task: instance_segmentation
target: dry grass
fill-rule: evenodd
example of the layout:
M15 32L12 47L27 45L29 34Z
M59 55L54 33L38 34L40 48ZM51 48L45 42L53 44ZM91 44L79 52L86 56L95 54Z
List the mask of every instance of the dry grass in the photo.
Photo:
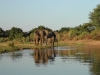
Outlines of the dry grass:
M19 42L21 43L15 43L14 41L14 45L15 46L11 47L7 44L11 43L11 41L6 42L0 43L0 53L5 52L13 51L25 49L32 49L37 48L41 49L44 48L48 48L51 46L45 46L45 44L42 46L35 46L34 43L23 43ZM74 40L66 40L58 42L58 46L66 46L70 45L71 46L84 45L94 46L98 46L99 47L100 45L100 41L92 40L76 40L78 41ZM57 46L56 42L55 45L56 46Z
M65 40L61 42L66 42L71 44L74 43L78 44L91 45L100 45L100 41L92 40Z

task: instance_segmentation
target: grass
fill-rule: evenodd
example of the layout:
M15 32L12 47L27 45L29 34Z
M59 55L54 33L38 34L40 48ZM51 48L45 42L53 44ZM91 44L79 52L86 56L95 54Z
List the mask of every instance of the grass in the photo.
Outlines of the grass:
M19 48L15 47L4 46L0 46L0 53L10 52L18 50L18 49Z
M86 45L83 43L71 42L72 43L68 42L59 42L59 45L57 46L75 46Z
M20 50L27 49L38 49L36 48L41 49L50 48L50 46L35 46L34 43L15 43L12 41L8 42L6 42L0 43L0 53L4 53L9 52Z
M22 42L17 43L12 41L7 41L9 42L4 42L0 43L0 53L10 52L19 50L28 49L41 49L50 48L50 46L44 46L46 45L40 46L35 46L34 43L29 43L31 42L27 43L20 43ZM58 46L73 46L71 45L75 46L79 45L83 45L83 44L72 42L74 43L64 42L58 42ZM55 46L57 46L57 43L55 43Z

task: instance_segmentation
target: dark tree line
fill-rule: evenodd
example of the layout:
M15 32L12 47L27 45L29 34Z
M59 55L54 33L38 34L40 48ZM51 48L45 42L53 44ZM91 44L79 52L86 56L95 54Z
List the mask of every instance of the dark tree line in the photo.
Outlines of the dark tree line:
M24 38L24 41L29 41L33 40L34 35L33 37L33 35L34 31L38 29L41 30L45 29L49 31L53 31L51 29L40 25L41 26L37 26L39 27L33 29L28 32L23 32L23 30L21 28L13 27L9 30L4 31L1 27L0 30L0 40L1 38L3 42L4 39L2 38L8 38L8 40L12 40L16 39L23 40Z
M10 30L8 30L4 31L1 27L0 30L0 37L5 37L5 38L9 36Z

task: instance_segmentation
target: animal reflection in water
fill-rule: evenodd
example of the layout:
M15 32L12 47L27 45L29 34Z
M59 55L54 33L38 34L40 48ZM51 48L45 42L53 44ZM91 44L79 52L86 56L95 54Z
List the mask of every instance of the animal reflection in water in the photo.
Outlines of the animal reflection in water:
M47 49L45 50L41 50L38 49L34 50L34 60L36 65L45 64L47 64L49 62L53 62L56 56L56 54L54 50Z

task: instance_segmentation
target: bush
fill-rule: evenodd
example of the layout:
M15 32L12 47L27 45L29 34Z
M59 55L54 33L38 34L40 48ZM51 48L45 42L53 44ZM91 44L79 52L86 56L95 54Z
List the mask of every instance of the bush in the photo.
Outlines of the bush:
M87 31L83 31L85 32L81 32L83 33L79 35L79 39L81 39L81 40L86 38L89 33Z
M96 40L100 40L100 29L94 29L96 30L92 31L91 35L92 37L92 39Z
M73 39L75 37L79 35L79 34L78 30L72 29L68 32L69 39Z
M4 38L0 38L0 42L4 42Z

